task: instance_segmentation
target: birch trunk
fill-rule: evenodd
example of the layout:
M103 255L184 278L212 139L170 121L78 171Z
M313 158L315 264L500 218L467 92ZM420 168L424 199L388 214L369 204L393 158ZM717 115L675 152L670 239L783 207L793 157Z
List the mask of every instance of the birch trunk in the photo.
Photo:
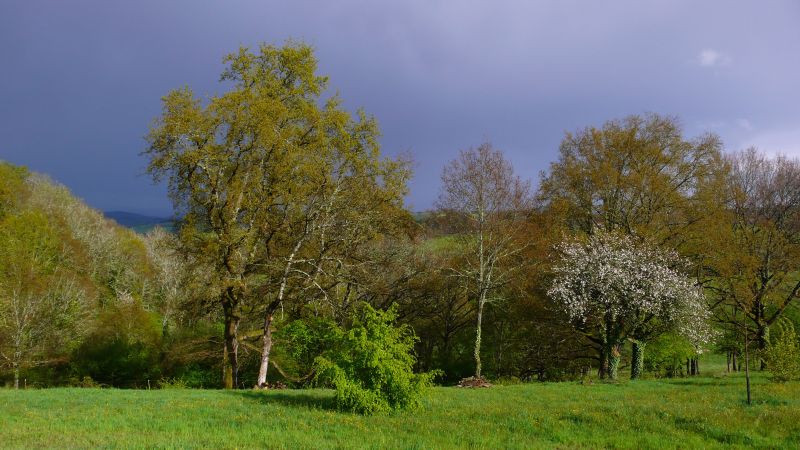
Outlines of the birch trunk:
M257 381L257 387L264 388L267 386L266 381L269 363L269 359L273 342L272 339L271 326L273 318L273 314L269 312L265 318L262 340L262 350L261 361Z
M269 359L273 342L271 334L271 327L274 313L283 302L289 277L290 272L295 261L295 257L302 246L308 234L309 229L307 227L302 237L298 240L288 258L284 268L277 297L267 308L264 321L262 339L262 352L257 383L257 388L264 388L266 385L266 380L269 364Z
M480 354L482 333L482 318L485 300L480 300L479 302L477 315L476 336L474 350L474 356L476 368L475 369L475 378L480 378L482 366L481 365L481 358Z

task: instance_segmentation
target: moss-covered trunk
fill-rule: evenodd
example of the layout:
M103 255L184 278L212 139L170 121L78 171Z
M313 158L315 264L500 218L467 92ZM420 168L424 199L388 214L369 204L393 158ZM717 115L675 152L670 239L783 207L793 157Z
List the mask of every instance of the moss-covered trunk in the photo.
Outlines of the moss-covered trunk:
M476 329L476 336L474 349L475 371L475 378L481 378L481 357L480 353L481 349L482 329L482 319L485 301L480 297L478 307Z
M644 353L645 343L641 341L634 340L632 343L631 379L638 379L641 377L643 370L644 357Z
M621 356L620 348L620 344L616 342L611 343L613 344L608 345L605 351L607 360L607 375L608 379L613 380L618 380L618 372Z

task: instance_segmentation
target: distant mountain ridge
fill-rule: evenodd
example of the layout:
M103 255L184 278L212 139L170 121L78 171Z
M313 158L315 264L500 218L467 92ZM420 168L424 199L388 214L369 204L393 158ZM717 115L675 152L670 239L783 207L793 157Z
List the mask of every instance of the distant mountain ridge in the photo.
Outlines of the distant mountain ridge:
M173 220L170 218L150 216L146 215L123 211L104 211L105 217L113 220L120 225L141 233L145 233L153 228L157 226L161 226L172 231L174 224Z
M140 233L145 233L158 225L173 232L175 223L173 219L168 217L162 217L152 216L124 211L104 211L103 213L106 218L114 220L117 224L134 230ZM411 213L416 222L421 222L430 217L434 213L431 211L419 211Z

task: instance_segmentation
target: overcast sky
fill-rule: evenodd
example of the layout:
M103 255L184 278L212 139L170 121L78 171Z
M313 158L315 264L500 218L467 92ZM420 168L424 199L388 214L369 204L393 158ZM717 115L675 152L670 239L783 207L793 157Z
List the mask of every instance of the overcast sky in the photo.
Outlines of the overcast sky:
M199 95L217 92L222 56L242 45L279 44L292 37L315 46L322 74L330 75L330 88L338 90L349 108L362 107L377 117L383 132L383 151L389 155L410 151L417 163L408 203L414 211L429 208L437 196L441 166L463 149L489 140L510 158L519 174L536 182L538 175L555 157L564 132L634 113L651 112L680 116L688 137L707 131L719 133L728 151L754 145L767 152L800 155L800 1L494 1L315 1L79 1L0 0L0 158L50 175L98 209L169 215L171 210L163 186L153 186L144 172L143 137L160 107L160 97L174 88L189 84Z

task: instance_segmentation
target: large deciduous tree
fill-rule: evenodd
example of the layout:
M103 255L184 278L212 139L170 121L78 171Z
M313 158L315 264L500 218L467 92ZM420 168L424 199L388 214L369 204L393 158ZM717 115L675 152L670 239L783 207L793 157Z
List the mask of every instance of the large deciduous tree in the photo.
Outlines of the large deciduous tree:
M375 231L375 219L387 219L390 211L400 209L408 172L402 162L384 160L379 156L377 123L361 111L355 118L343 108L338 96L323 98L328 79L316 74L317 62L309 46L291 43L281 48L263 44L255 53L246 48L227 56L222 80L231 83L231 90L202 103L188 88L173 91L163 98L163 112L148 136L149 170L156 180L167 178L179 223L180 247L198 263L213 269L217 303L222 307L225 323L225 348L229 362L225 377L225 387L237 385L239 329L244 304L263 312L262 360L257 384L264 385L272 342L271 331L273 313L286 298L293 284L319 284L316 278L324 274L323 264L338 258L331 256L335 249L347 248L347 238L366 236Z
M439 210L460 218L461 229L457 231L464 250L463 263L453 267L453 273L463 281L477 305L476 333L474 349L475 377L481 378L481 351L482 323L485 305L498 297L500 288L506 286L521 266L517 258L526 245L517 238L531 207L529 183L515 175L511 163L487 142L477 148L464 151L444 168L442 174L442 189L438 203Z
M553 269L554 280L548 294L561 306L578 328L592 340L602 346L608 378L616 379L620 356L620 349L626 339L631 339L634 344L632 367L632 379L641 375L644 347L647 341L667 331L678 331L698 347L707 346L712 336L707 320L710 315L701 289L676 269L683 264L674 252L663 251L649 245L638 243L628 236L598 231L585 242L566 242L558 247L561 258Z
M743 319L747 333L755 338L759 350L764 350L768 340L768 330L800 295L800 277L797 272L800 261L800 164L799 160L780 157L770 158L752 148L727 157L731 169L727 188L728 228L714 235L718 243L709 249L709 261L715 272L715 282L709 285L716 295L714 312L718 320L732 328L741 331Z
M552 212L562 217L572 231L590 234L597 230L616 231L650 237L660 242L681 248L682 254L703 247L703 234L715 220L715 215L724 206L720 200L724 184L725 167L721 155L721 141L716 135L708 134L692 139L684 139L678 119L652 114L641 116L635 115L619 120L608 121L601 128L589 127L574 133L567 133L560 145L559 160L551 164L549 172L543 175L538 196L540 201Z
M692 269L706 284L714 273L707 270L708 238L712 231L726 227L725 187L727 166L721 153L722 143L716 135L705 134L695 138L684 138L682 127L676 118L654 114L644 114L606 122L602 127L588 127L573 133L567 133L561 143L559 159L551 164L549 172L543 174L538 195L543 211L565 225L569 234L590 235L598 231L617 232L648 238L657 244L675 249L692 263ZM602 348L595 345L599 355L601 375L606 368L603 362L609 361Z

